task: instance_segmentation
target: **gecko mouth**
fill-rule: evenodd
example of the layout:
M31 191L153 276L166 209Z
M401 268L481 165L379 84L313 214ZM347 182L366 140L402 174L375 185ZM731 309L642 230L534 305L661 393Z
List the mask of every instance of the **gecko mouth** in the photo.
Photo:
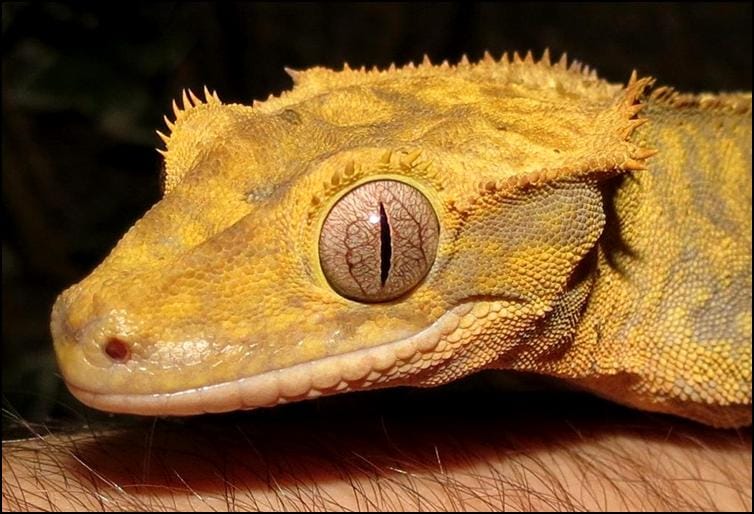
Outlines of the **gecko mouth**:
M430 326L414 335L394 342L310 361L236 380L168 393L142 394L116 394L94 392L66 380L66 385L75 397L88 406L110 412L147 415L188 415L225 412L234 410L264 407L344 392L398 385L409 377L426 371L450 359L462 340L453 334L460 328L480 321L471 311L479 302L467 302L448 311Z

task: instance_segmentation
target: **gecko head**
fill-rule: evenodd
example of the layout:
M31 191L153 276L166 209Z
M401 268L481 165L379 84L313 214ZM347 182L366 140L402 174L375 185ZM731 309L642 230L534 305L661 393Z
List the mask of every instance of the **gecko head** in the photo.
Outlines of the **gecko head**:
M582 264L599 239L604 222L600 181L639 166L642 150L628 141L641 81L624 89L548 63L484 63L447 68L427 66L390 72L333 72L317 69L295 76L297 87L291 93L252 107L223 104L209 92L205 101L186 95L167 139L165 197L128 231L104 262L81 282L64 292L54 305L51 324L57 359L67 384L81 401L103 410L149 414L189 414L257 407L349 390L403 384L433 384L447 381L488 365L530 338L534 330L548 331L547 316L574 289L582 292L563 303L576 312L584 301Z

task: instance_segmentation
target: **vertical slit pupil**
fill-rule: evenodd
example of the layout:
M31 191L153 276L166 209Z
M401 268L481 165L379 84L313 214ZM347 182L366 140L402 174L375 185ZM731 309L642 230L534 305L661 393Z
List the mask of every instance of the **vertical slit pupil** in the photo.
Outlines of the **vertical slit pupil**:
M379 203L380 212L380 253L381 261L380 265L381 279L381 286L384 287L389 275L391 265L392 251L392 245L389 221L382 202Z

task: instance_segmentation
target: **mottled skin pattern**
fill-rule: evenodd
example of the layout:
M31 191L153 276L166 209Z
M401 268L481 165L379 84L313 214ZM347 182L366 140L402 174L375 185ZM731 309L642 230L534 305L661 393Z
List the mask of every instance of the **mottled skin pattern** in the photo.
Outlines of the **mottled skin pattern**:
M751 100L749 94L688 96L661 88L648 95L652 80L632 77L626 87L606 83L585 67L516 56L472 64L408 66L397 70L333 72L319 68L293 74L294 90L254 106L224 105L209 92L205 101L185 96L167 137L165 195L123 238L105 261L87 278L61 295L53 309L52 328L59 365L70 388L84 402L105 410L151 414L185 414L256 407L350 390L403 385L429 386L446 382L483 368L517 369L552 375L630 406L681 415L717 426L739 426L751 423ZM327 283L319 262L318 243L325 216L338 199L359 184L382 178L404 182L422 191L435 210L441 228L435 261L425 280L403 297L384 303L362 303L342 297Z

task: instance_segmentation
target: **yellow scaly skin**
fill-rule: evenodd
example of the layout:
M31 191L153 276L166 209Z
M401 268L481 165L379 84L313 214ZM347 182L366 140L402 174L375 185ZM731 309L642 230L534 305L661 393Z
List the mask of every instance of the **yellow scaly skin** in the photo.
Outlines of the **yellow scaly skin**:
M555 376L625 404L648 410L673 413L721 427L751 424L751 94L685 96L663 87L646 96L652 80L632 77L626 87L607 83L581 65L535 61L528 55L454 66L428 64L381 71L315 69L292 73L295 89L255 106L227 105L205 90L205 101L186 93L167 137L165 196L131 229L94 273L62 294L53 309L52 330L60 368L72 392L85 403L104 410L145 414L189 414L265 406L344 391L401 385L432 386L484 368L516 369ZM428 276L406 296L386 303L364 304L338 296L322 274L318 253L319 231L331 206L357 184L388 177L417 187L433 205L441 228L437 256ZM127 359L112 359L103 349L115 339L128 349Z

